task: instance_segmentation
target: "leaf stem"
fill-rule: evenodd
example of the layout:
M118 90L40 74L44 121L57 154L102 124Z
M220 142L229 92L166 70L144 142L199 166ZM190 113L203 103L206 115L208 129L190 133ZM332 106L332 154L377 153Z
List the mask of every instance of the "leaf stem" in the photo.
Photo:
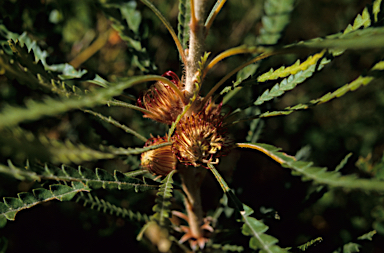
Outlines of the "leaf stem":
M113 99L114 100L107 101L107 105L110 106L117 106L124 107L136 110L146 114L153 115L153 113L141 107L131 104L121 101Z
M255 53L264 52L267 50L263 47L247 47L243 45L244 46L241 46L229 49L221 53L212 60L207 66L204 70L203 74L203 78L209 70L219 62L224 59L234 55L250 53Z
M264 148L258 145L247 143L237 143L236 146L242 148L247 148L257 150L265 154L280 164L282 164L286 162L281 158ZM291 158L293 158L292 156Z
M101 119L102 120L112 124L113 125L125 131L126 132L131 134L135 136L141 140L145 142L147 141L147 138L141 135L132 129L122 124L110 117L106 117L103 115L99 113L95 112L91 110L82 110L86 113L92 114L93 115Z
M263 54L262 54L241 65L230 72L219 81L209 92L204 98L204 99L202 102L203 106L208 100L220 86L226 82L230 77L245 67L251 64L268 57L279 53L277 52L267 52Z

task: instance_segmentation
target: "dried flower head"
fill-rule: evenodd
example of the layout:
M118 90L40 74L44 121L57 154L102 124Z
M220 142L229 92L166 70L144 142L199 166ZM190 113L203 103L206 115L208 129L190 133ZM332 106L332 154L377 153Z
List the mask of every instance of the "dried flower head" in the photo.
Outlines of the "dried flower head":
M170 125L175 121L177 117L183 110L184 105L182 99L170 86L160 81L158 81L147 90L137 101L138 106L142 107L150 112L150 114L145 114L144 117L154 119L152 120ZM173 71L168 71L161 76L169 78L171 82L175 84L181 91L182 85L177 75Z
M208 162L214 164L218 163L218 158L229 151L233 144L228 135L224 123L226 115L221 115L221 105L216 105L210 101L209 101L205 107L197 113L193 112L190 116L184 118L178 123L173 140L172 149L179 160L181 162L188 165L207 167Z
M154 174L166 176L170 172L176 168L177 159L175 155L173 154L171 145L166 146L162 147L142 153L141 158L141 166L145 169ZM167 142L168 137L166 136L164 137L156 137L158 138L152 137L146 142L145 147L161 144Z

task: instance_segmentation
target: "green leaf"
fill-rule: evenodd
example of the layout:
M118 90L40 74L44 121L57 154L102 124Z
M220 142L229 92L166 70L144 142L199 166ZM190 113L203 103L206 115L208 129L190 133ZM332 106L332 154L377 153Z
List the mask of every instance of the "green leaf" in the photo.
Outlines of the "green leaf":
M58 75L58 76L61 80L65 80L70 79L80 78L85 74L87 73L87 70L83 69L82 71L81 69L77 70L71 65L67 63L63 63L65 64L61 64L51 65L46 68L52 71L59 72L62 74Z
M140 32L140 25L142 20L141 13L136 9L137 3L134 1L128 1L130 2L111 3L107 2L101 3L102 9L106 15L112 22L112 27L118 32L121 39L127 43L128 47L129 54L131 55L131 64L136 67L141 71L145 73L150 72L154 72L157 68L153 62L150 55L149 56L148 51L141 42L146 39L146 35Z
M213 244L211 247L214 249L220 250L220 252L229 252L227 251L234 252L243 252L244 250L245 249L241 246L225 244L226 245L217 244Z
M382 48L384 40L384 28L380 27L372 27L361 30L352 31L348 33L340 33L331 35L324 38L318 38L306 41L303 41L296 44L299 47L321 48L338 49L346 50L347 49L365 49Z
M251 208L242 203L241 202L230 189L225 181L218 172L212 164L208 164L209 168L214 175L216 179L217 179L225 194L227 194L229 199L234 202L236 209L240 214L244 223L242 227L242 233L247 236L251 236L249 244L251 248L255 250L260 249L260 252L275 253L288 252L275 244L279 241L270 235L264 234L268 229L268 227L260 221L254 218L249 216L254 212Z
M109 86L109 82L104 79L97 74L96 74L94 79L92 80L88 80L89 83L91 83L99 85L100 87L107 88Z
M116 170L113 175L104 170L97 168L95 172L89 169L80 166L77 170L67 166L58 167L45 165L44 167L36 165L28 166L26 167L28 170L18 168L15 166L8 167L0 164L0 172L12 175L17 171L17 173L23 175L23 180L27 179L30 180L52 180L72 182L73 187L83 184L95 189L103 187L103 188L124 190L133 188L137 191L142 190L156 189L159 188L159 183L150 179L146 179L146 183L139 179L132 177L138 175L142 175L143 173L127 174L133 176L128 176ZM41 195L41 199L45 199L51 197L51 192L43 189L42 188L37 196ZM145 170L144 173L148 173Z
M311 56L309 56L307 60L301 63L299 59L292 65L288 67L283 66L276 70L272 69L269 71L257 77L257 81L260 82L264 82L269 80L273 80L286 77L290 75L294 75L301 71L305 71L306 70L310 67L317 64L317 63L324 55L325 51L321 52Z
M318 167L314 167L312 162L297 161L291 156L279 151L279 149L273 146L267 144L253 143L249 143L245 144L236 144L240 147L245 147L257 150L262 152L270 157L274 160L279 163L284 167L292 169L292 175L300 176L304 182L310 180L317 184L326 185L332 187L339 187L349 189L353 189L373 191L377 191L384 192L384 185L382 181L374 179L366 179L358 178L354 175L350 175L342 176L339 172L335 171L329 171L325 168Z
M317 245L324 240L320 237L317 238L312 240L304 244L297 247L299 249L302 251L306 251L309 248Z
M173 181L172 177L176 170L173 170L161 181L162 183L157 193L156 203L152 210L156 213L151 217L151 220L155 220L160 226L164 226L167 222L169 222L168 218L170 217L170 207L171 203L170 200L172 197L173 185Z
M359 248L362 246L360 245L359 244L350 242L350 243L345 244L343 247L343 253L351 253L360 252Z
M80 109L88 107L93 107L99 105L106 104L108 100L112 99L114 96L118 96L126 89L140 83L158 80L159 76L153 75L149 75L145 76L135 76L124 82L117 83L104 89L103 88L95 89L82 97L72 97L65 99L57 99L47 98L42 102L37 102L32 100L26 101L26 107L20 107L6 106L0 113L0 129L14 126L24 121L31 120L36 120L46 116L52 116L76 109Z
M375 0L373 4L373 10L374 18L374 22L378 22L378 16L381 10L380 8L382 0Z
M339 171L345 166L348 161L348 160L352 155L352 153L350 153L346 155L343 159L337 166L335 169L335 171Z
M285 79L279 84L274 85L272 89L268 90L267 90L259 97L257 99L254 103L254 105L260 105L267 101L271 100L282 95L287 91L294 89L297 85L303 82L308 78L312 76L315 71L316 65L312 65L303 71L301 71L294 75L292 75Z
M40 178L35 172L23 170L24 169L20 169L13 165L11 161L8 161L8 166L7 166L0 164L0 173L8 174L9 175L19 180L35 180L40 181Z
M188 0L179 0L179 4L178 25L178 37L183 47L184 50L188 47L189 33L190 29L189 25L190 19L190 12L191 14L190 7L190 1Z
M260 30L260 34L257 40L257 44L263 44L272 45L276 44L280 37L281 33L289 22L291 13L294 7L295 0L288 0L284 1L274 0L266 0L264 3L264 11L265 13L261 20L262 20L262 27Z
M380 61L374 65L368 73L360 76L351 82L346 84L335 91L334 92L330 92L317 99L312 99L309 103L305 104L299 104L291 107L287 107L283 110L279 111L274 111L270 112L268 111L255 116L252 118L260 118L278 116L284 115L288 115L294 112L308 109L316 105L323 103L328 102L333 99L343 96L349 92L354 91L360 88L369 84L381 75L381 71L384 70L384 61ZM262 95L259 99L260 103L272 97L272 95L269 95L269 90L267 93ZM278 94L277 90L274 94Z
M90 189L81 183L73 183L71 187L66 185L54 184L49 186L49 190L45 189L34 189L32 193L19 193L18 198L14 198L8 197L4 198L4 203L0 202L0 225L4 227L6 220L14 220L17 213L22 210L30 208L38 204L56 199L62 201L68 201L72 199L77 193L84 191L89 191Z
M84 207L85 206L90 206L90 208L95 209L99 211L101 210L105 213L113 214L117 216L120 216L129 220L137 221L141 222L145 222L149 221L149 217L145 214L140 214L142 213L136 212L136 213L130 210L123 208L119 207L108 202L103 199L101 199L96 196L94 196L89 193L85 193L81 192L78 196L76 200L76 202L83 202Z
M376 230L373 230L363 235L358 237L357 239L360 240L367 240L372 241L373 236L377 233Z
M132 1L129 2L121 4L120 9L121 12L128 25L129 28L136 34L140 33L139 32L139 28L141 21L141 14L140 12L136 10L137 4L136 2Z
M92 149L81 144L76 145L67 140L64 142L49 139L44 136L36 136L30 132L25 131L20 128L14 128L11 130L5 129L0 132L0 144L6 145L9 153L23 157L26 159L37 158L46 161L50 161L53 163L80 163L86 161L105 159L110 159L116 156L113 154ZM17 177L17 174L13 175Z
M72 199L78 192L76 191L74 191L73 187L71 187L64 185L53 185L49 187L52 193L58 200L63 201L68 201ZM76 185L75 189L78 190L78 185Z

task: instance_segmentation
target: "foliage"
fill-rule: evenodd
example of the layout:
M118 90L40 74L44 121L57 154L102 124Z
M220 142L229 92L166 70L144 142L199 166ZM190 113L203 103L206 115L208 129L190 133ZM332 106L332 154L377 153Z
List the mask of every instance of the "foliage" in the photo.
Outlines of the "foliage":
M326 1L225 1L182 0L175 2L141 0L69 1L5 1L0 2L0 164L0 252L104 252L116 247L134 252L356 252L362 251L378 252L384 249L384 165L383 124L384 102L383 82L384 2L380 0L364 1L348 0L338 3ZM154 114L173 114L168 126L150 120ZM146 164L154 171L167 172L152 175L146 171ZM70 241L80 237L80 248ZM165 108L152 108L155 100ZM175 153L175 145L183 145Z

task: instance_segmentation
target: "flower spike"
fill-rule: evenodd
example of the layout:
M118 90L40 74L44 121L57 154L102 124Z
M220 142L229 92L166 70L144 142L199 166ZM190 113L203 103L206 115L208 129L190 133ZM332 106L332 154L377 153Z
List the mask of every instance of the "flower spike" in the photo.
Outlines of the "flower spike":
M148 171L157 175L166 176L171 171L176 169L177 158L173 153L170 145L142 153L141 158L141 166ZM146 142L145 147L149 146L156 145L163 143L168 142L168 136L162 137L156 137L158 138L152 137Z
M143 108L150 112L150 114L144 112L144 117L153 119L158 122L170 125L175 121L177 117L183 110L184 105L182 97L173 89L168 84L158 81L147 90L137 101L138 106ZM180 91L182 87L180 80L176 74L172 71L168 71L161 76L167 77Z
M207 164L218 164L218 157L219 157L227 153L233 146L233 144L227 133L224 122L227 115L221 115L221 104L217 105L210 101L197 113L193 112L190 116L184 117L179 123L176 129L173 139L172 149L179 161L187 165L192 165L196 167L201 166L207 167Z

